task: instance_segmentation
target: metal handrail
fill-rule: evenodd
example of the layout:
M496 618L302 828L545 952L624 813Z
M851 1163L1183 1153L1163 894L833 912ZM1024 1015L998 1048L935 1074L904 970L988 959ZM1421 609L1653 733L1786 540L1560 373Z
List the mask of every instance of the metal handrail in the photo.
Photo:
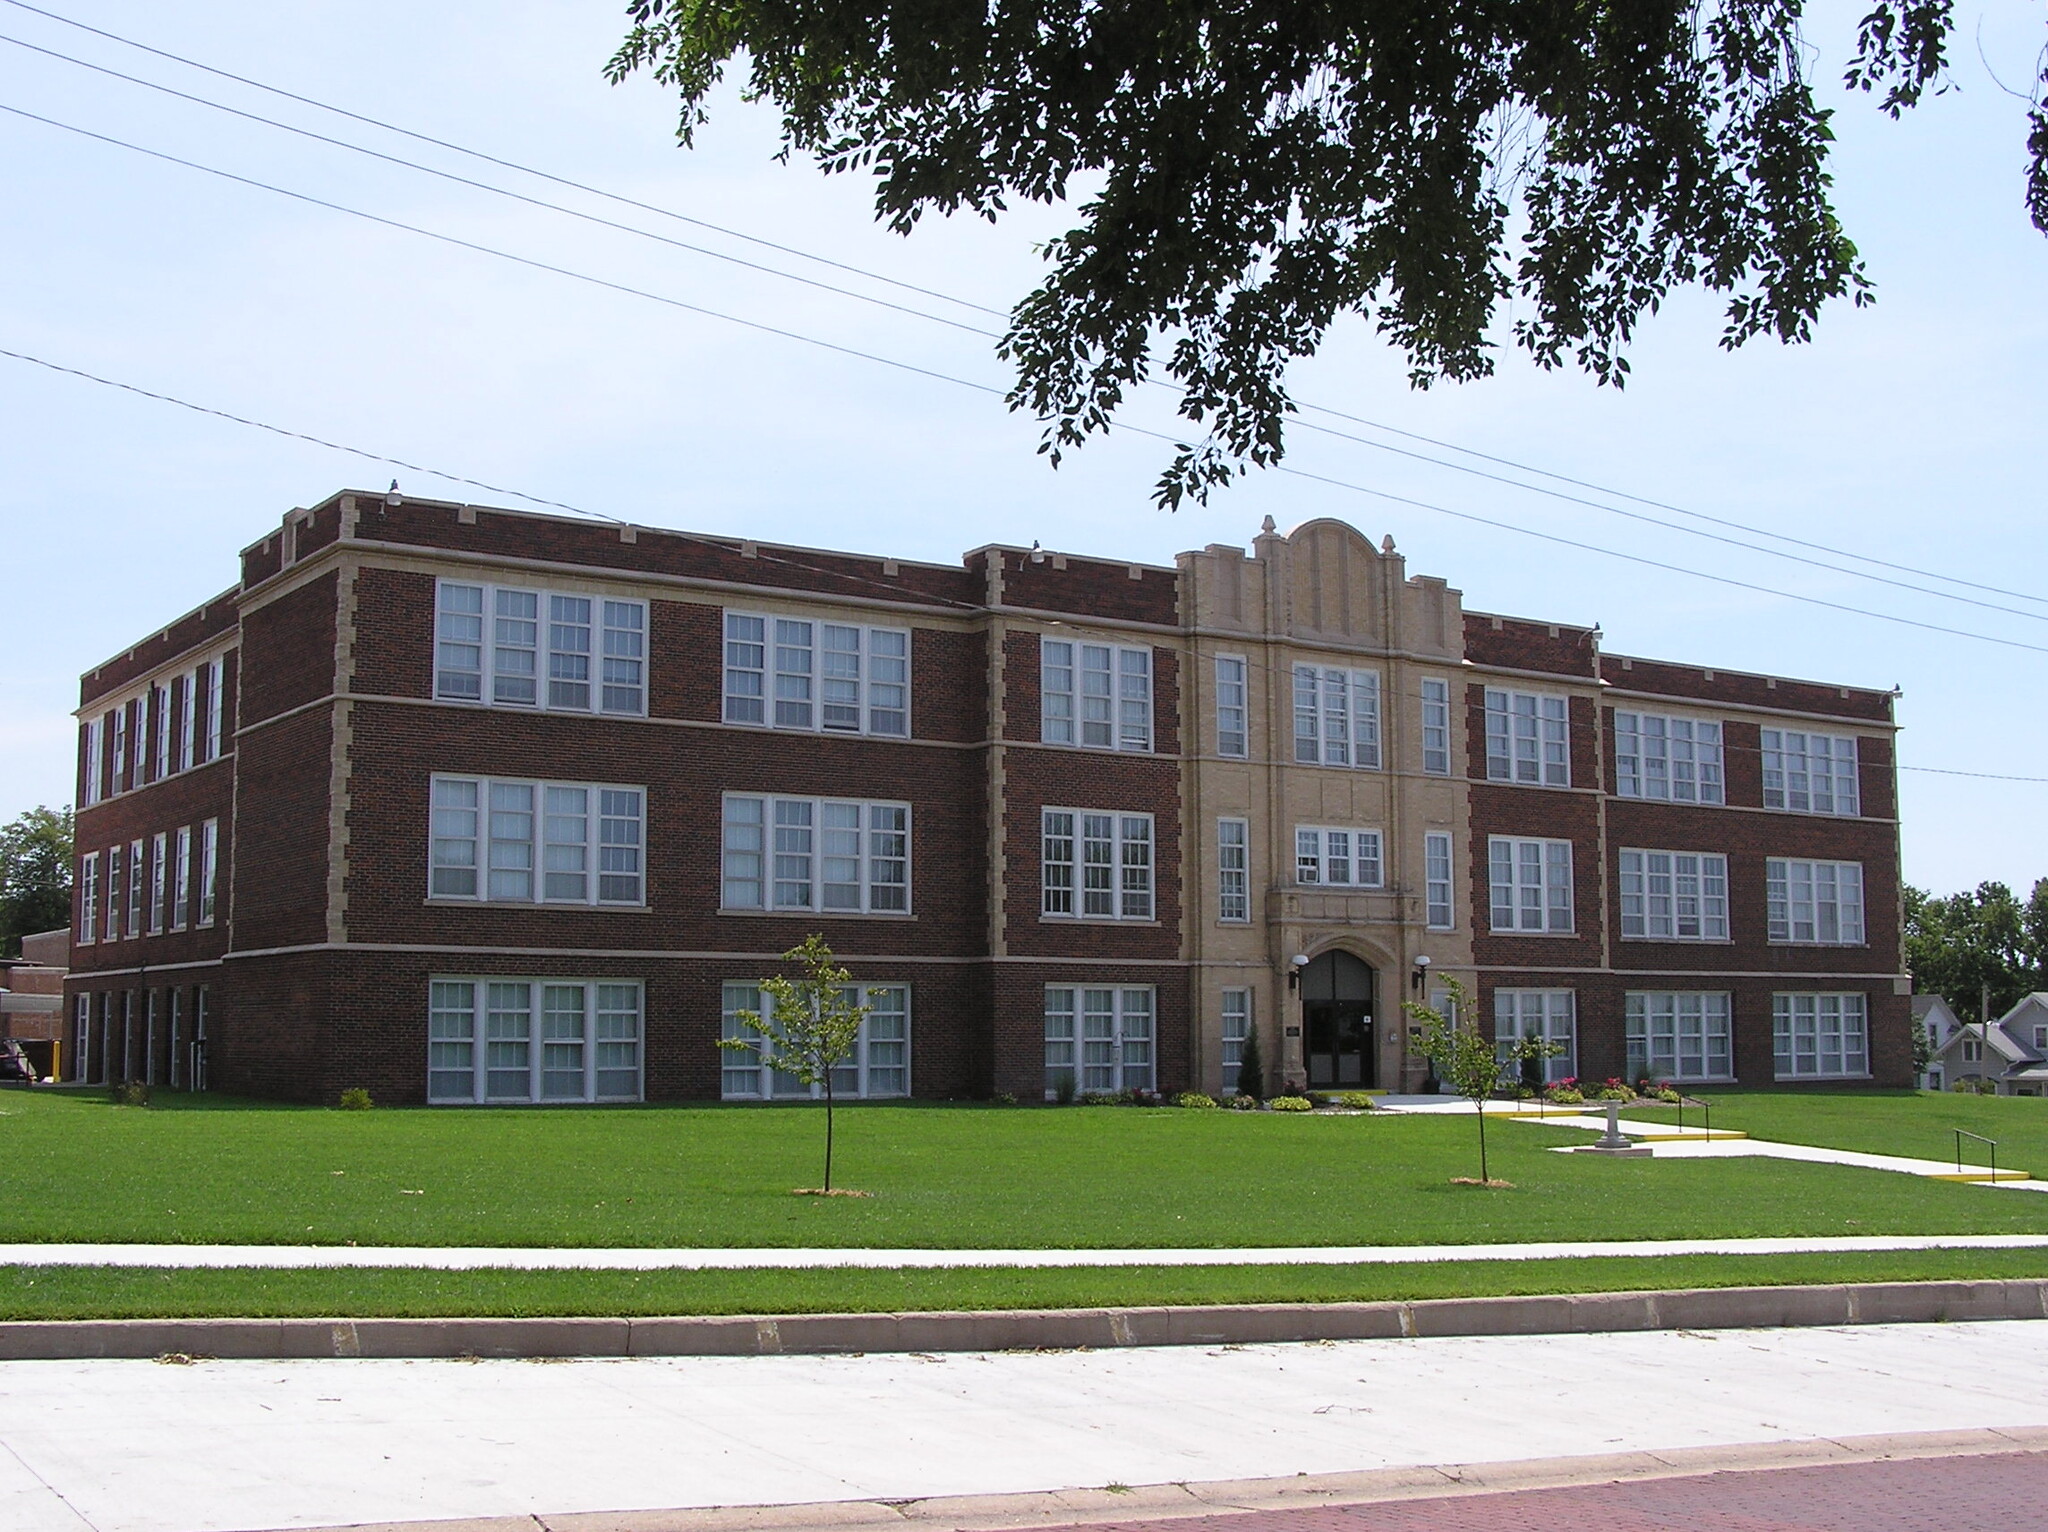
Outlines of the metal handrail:
M1678 1129L1682 1136L1684 1129L1684 1112L1687 1104L1701 1108L1705 1120L1704 1133L1706 1139L1711 1141L1711 1103L1707 1099L1686 1097L1681 1093L1678 1105Z
M1990 1169L1990 1179L1995 1183L1997 1179L1996 1150L1998 1141L1958 1128L1953 1130L1955 1137L1956 1161L1958 1174L1963 1173L1962 1148L1962 1139L1969 1138L1987 1146Z

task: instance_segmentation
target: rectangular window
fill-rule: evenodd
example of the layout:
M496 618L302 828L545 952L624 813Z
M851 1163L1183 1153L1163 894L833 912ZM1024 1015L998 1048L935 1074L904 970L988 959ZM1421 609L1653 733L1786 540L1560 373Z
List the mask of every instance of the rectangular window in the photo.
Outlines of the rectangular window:
M144 907L144 841L139 838L131 841L128 850L128 878L126 920L126 934L131 939L142 935Z
M1543 1060L1543 1077L1547 1083L1577 1077L1575 995L1571 990L1531 990L1499 989L1494 992L1494 1038L1505 1062L1505 1049L1514 1039L1537 1037L1558 1046L1562 1051Z
M1860 814L1856 739L1768 728L1761 730L1763 799L1765 807L1818 814L1853 816Z
M113 941L121 935L121 907L124 890L124 869L122 848L117 845L110 848L106 855L106 916L104 934L106 940Z
M773 798L751 795L726 795L723 809L722 907L729 910L769 909L847 914L909 914L910 810L907 804L824 799Z
M1152 657L1150 649L1041 639L1041 739L1046 742L1076 744L1091 748L1146 752L1152 750Z
M123 704L115 709L111 716L111 751L112 757L111 792L117 794L123 791L127 785L125 779L127 770L129 717L131 704Z
M1721 724L1715 722L1620 711L1615 712L1616 793L1621 796L1688 803L1721 804L1724 800Z
M1450 775L1450 714L1449 683L1443 679L1423 678L1420 683L1423 771L1429 774Z
M1243 1053L1252 1025L1252 990L1232 987L1221 990L1221 1049L1222 1091L1226 1096L1235 1094L1238 1075L1242 1064Z
M1376 888L1383 885L1382 839L1380 831L1317 827L1296 828L1297 883L1351 887Z
M176 932L186 929L190 916L190 881L192 841L192 830L189 825L178 829L174 836L171 886L170 928Z
M787 729L909 737L909 631L726 612L724 720Z
M438 588L434 695L444 700L487 702L499 706L587 712L644 713L645 602L602 600L586 595L443 581Z
M102 721L96 718L85 721L82 726L82 777L78 799L82 806L90 806L101 800L101 777Z
M161 934L165 928L168 862L166 833L158 832L150 840L150 860L148 928L150 934Z
M1830 945L1860 945L1864 942L1863 891L1861 863L1766 859L1768 939L1775 943Z
M199 906L197 924L202 928L214 925L218 853L218 819L209 819L200 826L198 887L199 891Z
M871 1007L859 1030L852 1055L831 1070L834 1099L892 1099L910 1095L910 986L903 984L867 984L848 987L840 993L850 1002ZM721 1000L721 1038L746 1042L745 1049L721 1048L721 1095L728 1100L822 1099L824 1091L775 1066L775 1044L738 1020L742 1010L762 1016L765 997L757 983L730 980L723 985Z
M436 776L432 781L430 897L572 904L642 904L644 896L645 789Z
M178 740L179 770L189 770L195 765L196 755L197 693L203 667L180 679L181 702L179 716L180 722Z
M1624 997L1628 1078L1632 1082L1644 1077L1688 1082L1733 1080L1730 1002L1727 993L1669 992L1630 992Z
M1247 663L1242 657L1218 656L1215 661L1217 700L1217 751L1220 756L1243 758L1247 756L1248 746L1247 722L1248 718Z
M1153 920L1153 815L1099 811L1047 808L1042 811L1042 916L1114 920Z
M434 1103L564 1103L639 1100L641 1096L643 989L637 981L492 978L435 978L429 985L428 1097Z
M1425 835L1425 891L1426 925L1431 930L1450 930L1455 928L1453 882L1452 836L1446 832L1430 832Z
M1112 1094L1127 1090L1154 1088L1155 992L1151 987L1095 988L1048 986L1045 992L1046 1092L1048 1100L1068 1091L1083 1095Z
M211 761L220 757L223 748L224 710L224 658L216 658L207 665L207 697L206 760Z
M1721 855L1623 849L1619 854L1619 888L1622 936L1669 940L1724 941L1729 938L1726 857Z
M1218 824L1219 920L1241 924L1250 920L1248 842L1248 822L1242 819L1219 819Z
M85 854L81 860L78 880L79 940L81 944L91 944L96 940L98 928L99 886L100 859L98 852Z
M154 746L152 780L160 780L170 775L172 719L170 690L168 682L151 686L150 698L154 732L153 739Z
M1376 769L1381 765L1379 675L1371 671L1350 671L1299 665L1294 667L1295 749L1297 762Z
M1869 1070L1865 997L1859 993L1818 994L1780 993L1773 996L1774 1071L1777 1079L1868 1077Z
M1570 786L1568 737L1569 707L1565 697L1533 694L1487 688L1485 694L1488 780L1558 787Z
M1535 932L1568 933L1574 930L1572 883L1572 842L1559 840L1532 840L1490 837L1491 927L1496 932Z

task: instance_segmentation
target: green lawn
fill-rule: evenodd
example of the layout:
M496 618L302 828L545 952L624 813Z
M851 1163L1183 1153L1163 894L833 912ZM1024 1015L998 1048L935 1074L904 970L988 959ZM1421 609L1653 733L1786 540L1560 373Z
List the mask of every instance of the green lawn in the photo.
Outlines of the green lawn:
M835 1270L641 1273L364 1270L283 1271L254 1269L175 1271L98 1268L0 1267L0 1320L236 1316L470 1316L756 1314L1342 1301L1814 1283L2048 1276L2048 1250L1907 1252L1751 1257L1689 1257L1450 1262L1408 1266L1152 1267L1082 1270Z
M1983 1096L1903 1090L1845 1092L1708 1090L1697 1093L1713 1105L1713 1126L1743 1130L1761 1138L1867 1152L1953 1161L1957 1128L1998 1140L1998 1164L2025 1169L2048 1179L2048 1099ZM1673 1108L1626 1108L1626 1116L1642 1119L1673 1116ZM1965 1141L1965 1163L1983 1165L1983 1146ZM1700 1114L1688 1109L1687 1123L1698 1123Z
M1863 1233L2048 1232L2048 1196L1966 1187L1880 1172L1772 1161L1606 1161L1542 1152L1583 1133L1501 1123L1492 1128L1493 1171L1516 1185L1493 1193L1449 1183L1475 1171L1471 1118L1249 1114L1162 1109L863 1106L840 1113L841 1181L876 1194L866 1199L794 1198L790 1188L817 1184L822 1114L813 1108L707 1107L331 1111L162 1094L150 1109L112 1107L101 1096L61 1091L0 1093L1 1240L631 1246L1205 1247ZM1844 1098L1799 1097L1784 1107L1849 1110Z

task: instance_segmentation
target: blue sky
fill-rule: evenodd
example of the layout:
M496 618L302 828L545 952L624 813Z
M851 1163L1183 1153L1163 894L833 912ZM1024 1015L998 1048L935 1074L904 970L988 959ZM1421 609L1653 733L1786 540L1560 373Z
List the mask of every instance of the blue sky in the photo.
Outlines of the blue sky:
M2048 604L1972 590L1990 611L1714 544L1357 445L1295 432L1290 463L1352 484L1698 571L2030 646L1949 636L1644 567L1301 478L1263 475L1174 515L1149 501L1164 447L1129 435L1095 443L1052 472L1035 453L1037 430L996 398L447 246L0 113L6 236L0 243L0 346L328 439L639 522L942 561L991 540L1166 562L1176 551L1330 514L1397 541L1415 571L1445 576L1474 608L1603 625L1612 650L1903 690L1901 759L1910 766L2048 778ZM1839 206L1879 288L1874 308L1830 310L1813 345L1720 351L1718 305L1684 295L1642 329L1626 392L1502 355L1495 379L1417 394L1364 322L1349 321L1293 380L1299 398L1661 502L2048 599L2041 463L2048 409L2048 245L2022 210L2024 104L1999 88L2028 80L2043 39L2040 7L1961 6L1953 89L1894 124L1834 87L1856 9L1822 5L1808 23L1823 99L1837 106ZM1025 209L999 225L934 220L906 241L873 224L866 183L776 162L772 116L727 94L693 152L673 147L673 101L649 80L611 88L600 69L623 29L623 6L478 0L164 6L47 0L46 8L307 96L1001 310L1029 287L1059 210ZM0 508L13 575L0 618L0 817L70 798L77 674L233 582L238 547L341 486L380 486L393 471L0 358ZM278 133L0 43L0 103L421 227L999 388L1007 379L984 339ZM2048 785L1907 771L1902 779L1907 876L1939 890L2048 875ZM0 3L0 34L608 217L619 210L189 71ZM680 223L638 217L667 236L935 309L936 304ZM401 473L420 494L520 503ZM1133 421L1167 426L1168 409L1147 400Z

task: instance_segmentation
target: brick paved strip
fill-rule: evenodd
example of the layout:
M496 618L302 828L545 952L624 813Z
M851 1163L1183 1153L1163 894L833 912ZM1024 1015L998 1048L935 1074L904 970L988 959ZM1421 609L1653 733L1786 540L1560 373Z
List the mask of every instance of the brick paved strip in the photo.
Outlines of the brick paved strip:
M175 1319L0 1322L0 1360L134 1358L181 1354L235 1359L702 1356L1011 1350L1367 1339L2036 1319L2048 1318L2048 1279L1778 1286L1629 1293L1440 1299L1396 1302L808 1315L765 1317L378 1319Z
M1643 1526L1713 1528L1701 1485L1754 1501L1762 1480L1787 1472L1950 1461L1964 1484L1992 1467L2010 1468L2030 1485L2048 1482L2048 1428L2010 1428L1865 1436L1488 1463L1414 1467L1270 1479L1134 1486L1126 1492L1080 1489L1016 1494L598 1513L588 1512L361 1525L314 1532L910 1532L941 1527L956 1532L1007 1532L1011 1529L1120 1526L1259 1513L1288 1532L1331 1532L1333 1513L1359 1532L1428 1526L1446 1532L1467 1526L1517 1532L1537 1526L1530 1505L1543 1492L1644 1485L1660 1509L1679 1513ZM1458 1500L1456 1519L1440 1505L1399 1523L1341 1515L1348 1509ZM1583 1531L1625 1525L1587 1515L1610 1507L1579 1502L1560 1506L1555 1525ZM1951 1514L1940 1532L1971 1526L2036 1524L2019 1517L1984 1523ZM1889 1526L1863 1509L1861 1527L1880 1532ZM1846 1510L1852 1507L1837 1484L1820 1487ZM1740 1524L1750 1532L1774 1524L1752 1518ZM1963 1509L1952 1489L1944 1491L1951 1512ZM2042 1498L2035 1492L2024 1510L2035 1516ZM1896 1496L1896 1485L1879 1485L1880 1494Z

